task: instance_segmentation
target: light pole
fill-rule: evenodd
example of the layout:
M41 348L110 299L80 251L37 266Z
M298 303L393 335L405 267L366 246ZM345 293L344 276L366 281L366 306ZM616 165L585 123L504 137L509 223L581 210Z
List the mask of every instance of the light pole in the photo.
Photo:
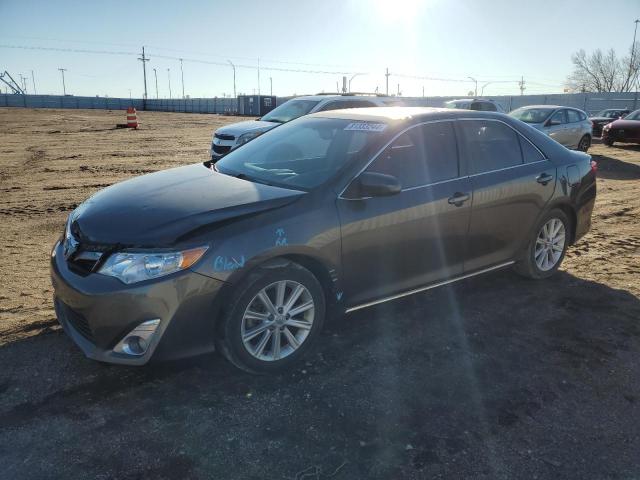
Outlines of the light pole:
M354 78L360 75L363 75L360 73L354 73L356 74L352 75L350 79L349 78L348 86L349 94L351 91L351 83Z
M185 97L184 87L184 83L183 64L183 60L181 57L180 60L181 75L182 89L182 96L183 100Z
M483 96L484 88L491 84L491 83L495 83L493 82L488 82L484 84L481 88L481 96Z
M476 79L472 77L468 76L467 78L469 78L471 80L475 83L475 91L474 96L477 96L477 89L478 83Z
M233 70L233 94L235 98L236 96L236 68L234 64L229 59L228 62L231 66Z
M632 49L630 58L629 73L628 77L631 78L631 72L633 67L635 54L636 35L637 31L638 23L640 23L640 19L636 19L634 22L635 24L633 41L632 45ZM628 86L631 87L631 85Z
M170 76L170 68L167 68L168 80L169 95L169 99L173 98L172 97L171 89Z
M273 90L272 77L269 77L270 81L270 96L273 96Z
M159 97L158 90L158 86L157 73L156 68L153 68L155 80L156 94L156 99L160 98Z
M66 90L64 72L68 69L63 68L59 68L57 69L61 72L62 78L63 92L63 96L66 96Z

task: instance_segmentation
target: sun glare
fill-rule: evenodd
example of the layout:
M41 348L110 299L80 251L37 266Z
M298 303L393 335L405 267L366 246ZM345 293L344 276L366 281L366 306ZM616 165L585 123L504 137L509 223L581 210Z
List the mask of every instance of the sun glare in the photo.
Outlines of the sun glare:
M373 0L375 13L378 17L389 23L397 23L410 24L417 18L417 12L431 2L427 0Z

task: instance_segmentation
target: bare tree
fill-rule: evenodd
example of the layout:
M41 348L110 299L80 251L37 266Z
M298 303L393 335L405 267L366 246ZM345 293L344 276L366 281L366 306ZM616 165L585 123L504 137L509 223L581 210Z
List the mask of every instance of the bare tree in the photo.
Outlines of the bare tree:
M566 85L570 91L579 92L623 92L632 90L638 81L640 76L640 42L636 42L635 49L631 47L629 55L623 58L618 58L613 48L604 54L599 48L589 55L582 49L571 56L574 69L571 75L567 78Z

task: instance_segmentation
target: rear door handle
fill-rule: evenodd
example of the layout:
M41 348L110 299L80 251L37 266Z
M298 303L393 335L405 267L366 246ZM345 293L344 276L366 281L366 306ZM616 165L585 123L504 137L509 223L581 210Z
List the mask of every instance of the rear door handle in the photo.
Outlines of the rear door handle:
M470 197L470 195L465 193L460 192L456 192L453 196L448 199L448 203L454 205L458 207L462 206Z
M542 173L536 177L536 181L541 184L543 185L547 185L548 183L554 179L554 176L546 173Z

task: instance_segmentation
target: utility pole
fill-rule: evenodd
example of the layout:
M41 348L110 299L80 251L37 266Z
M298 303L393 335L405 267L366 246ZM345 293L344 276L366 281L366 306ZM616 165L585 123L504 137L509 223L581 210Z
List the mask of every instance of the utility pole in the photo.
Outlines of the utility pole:
M61 72L62 78L63 92L63 96L66 96L66 90L64 72L68 69L63 68L59 68L57 69Z
M260 95L260 60L258 57L257 62L257 68L258 86L258 95Z
M524 78L522 75L520 83L518 81L520 90L522 96L525 89L526 89L525 84Z
M18 74L20 78L20 85L25 95L27 92L26 86L25 83L25 78L22 74Z
M401 96L400 88L400 84L398 82L397 87L397 96Z
M157 73L156 68L153 68L155 80L156 94L156 99L160 98L159 97L158 90L158 86Z
M631 78L631 74L634 62L635 53L636 35L637 31L638 23L640 23L640 19L636 19L634 22L635 24L633 41L629 67L628 80L632 79ZM625 85L625 87L630 87L633 85ZM624 89L627 90L627 88Z
M143 68L144 89L143 106L143 110L146 110L146 101L148 97L147 92L146 66L146 62L150 61L149 60L145 55L144 45L142 48L142 56L137 59L142 62Z
M389 93L389 89L388 87L389 81L389 77L390 75L388 67L387 66L385 75L386 79L386 94L388 97Z
M172 97L171 89L170 76L170 68L167 68L168 80L169 95L169 99L173 98Z
M477 90L478 83L476 79L472 77L468 76L467 78L468 78L474 82L475 84L474 96L477 97Z
M273 90L272 77L269 77L270 81L270 95L273 96Z
M234 64L229 60L227 60L228 62L231 66L233 70L233 87L234 97L237 97L236 92L236 68Z
M33 86L34 94L37 94L36 89L34 74L34 72L35 71L31 70L31 74Z
M185 98L184 83L183 64L183 59L181 58L179 59L180 63L181 72L182 90L182 96L183 100Z
M422 96L424 99L425 95L425 88L426 87L422 86Z

